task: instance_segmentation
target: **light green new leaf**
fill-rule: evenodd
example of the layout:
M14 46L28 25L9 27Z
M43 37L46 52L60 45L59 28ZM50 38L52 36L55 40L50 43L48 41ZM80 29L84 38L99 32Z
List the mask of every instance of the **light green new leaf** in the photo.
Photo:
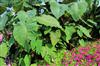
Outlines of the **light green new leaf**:
M80 45L84 47L85 45L86 47L86 44L84 40L82 39L79 40Z
M13 35L15 39L20 45L24 47L25 44L27 39L27 30L25 24L24 24L21 22L15 25L14 26Z
M8 50L7 43L2 43L0 46L0 57L6 57L8 52Z
M69 44L69 41L72 37L73 33L75 33L75 31L76 31L74 26L66 26L65 28L66 40Z
M29 55L26 55L24 58L24 60L25 66L30 66L31 60Z
M31 64L31 66L37 66L37 64Z
M0 66L7 66L4 59L0 58Z
M44 25L53 27L57 27L62 29L62 28L57 20L53 17L49 15L44 15L36 17L37 22Z
M52 45L55 46L59 40L61 36L60 30L55 31L57 32L50 32L50 37Z
M53 1L50 1L50 8L53 14L57 19L61 16L60 13L60 8L59 3L58 3L55 1L51 2Z
M3 30L8 19L9 18L5 15L2 17L0 17L0 30Z
M91 38L90 33L90 31L84 27L80 25L79 27L78 25L78 29L80 29L80 31L84 33L86 36Z

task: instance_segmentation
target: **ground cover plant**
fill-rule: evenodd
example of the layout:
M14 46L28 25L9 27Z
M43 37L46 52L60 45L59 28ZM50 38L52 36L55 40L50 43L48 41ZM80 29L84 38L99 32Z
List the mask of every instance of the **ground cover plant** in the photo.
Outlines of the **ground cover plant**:
M90 42L92 42L100 39L100 14L99 15L100 11L99 0L0 0L0 66L66 66L68 65L72 66L76 65L76 66L80 65L80 64L84 66L85 64L89 66L94 64L95 66L99 66L100 61L99 58L99 45L95 45L95 47L94 48L94 44L89 45L89 48L87 44ZM76 51L75 47L76 48L80 46L84 47L82 49L78 48ZM86 50L86 52L82 52L81 54L81 50ZM68 53L69 55L65 54ZM75 52L74 50L75 48ZM83 61L83 65L82 63Z

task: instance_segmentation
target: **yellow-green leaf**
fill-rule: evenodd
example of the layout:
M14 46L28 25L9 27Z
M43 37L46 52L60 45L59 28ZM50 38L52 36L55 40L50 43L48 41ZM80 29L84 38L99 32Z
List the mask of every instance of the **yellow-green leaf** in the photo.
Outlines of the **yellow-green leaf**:
M79 40L80 45L84 47L85 45L86 47L86 44L84 40L82 39Z
M0 66L7 66L4 59L0 58Z
M36 17L37 22L44 25L53 27L57 27L62 29L62 28L57 20L53 17L49 15L44 15Z
M8 52L8 50L7 43L2 43L0 46L0 57L6 57Z
M14 26L13 34L15 39L20 45L24 47L25 42L26 44L27 36L27 30L25 25L21 22L15 25Z
M28 56L27 54L24 58L24 60L25 66L30 66L30 62L31 62L29 54Z
M55 31L57 32L50 32L50 37L52 45L55 46L59 40L61 36L61 34L59 30Z
M78 25L78 29L80 29L80 31L84 33L86 36L91 38L90 31L84 27L80 25L79 27Z
M66 26L65 28L66 40L69 44L69 41L72 37L73 33L76 31L74 26Z

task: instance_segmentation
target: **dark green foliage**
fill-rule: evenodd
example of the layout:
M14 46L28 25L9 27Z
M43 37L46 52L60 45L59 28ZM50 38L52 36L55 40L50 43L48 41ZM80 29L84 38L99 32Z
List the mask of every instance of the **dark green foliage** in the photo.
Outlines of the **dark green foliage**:
M85 46L88 40L91 39L95 39L99 36L100 39L100 25L98 19L99 18L100 18L97 14L97 8L100 8L97 6L98 0L64 0L63 2L59 3L55 0L0 0L0 32L1 30L0 34L3 34L3 39L1 44L0 44L0 59L2 62L2 64L4 64L4 60L1 58L11 57L10 61L8 64L12 63L13 65L14 66L37 66L38 63L47 63L51 65L56 64L57 66L61 66L62 59L64 56L64 52L66 52L66 48L68 51L68 48L71 49L80 45L83 46ZM94 37L94 33L95 35L97 30L97 35L99 35ZM14 53L10 51L15 51L15 53ZM4 47L4 49L1 48L2 47ZM96 32L95 29L97 29ZM4 51L4 52L1 51L5 50Z

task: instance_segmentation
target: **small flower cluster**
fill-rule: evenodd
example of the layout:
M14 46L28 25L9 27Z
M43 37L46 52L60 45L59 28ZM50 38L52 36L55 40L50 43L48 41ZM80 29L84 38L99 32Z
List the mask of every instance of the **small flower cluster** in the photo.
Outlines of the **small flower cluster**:
M75 48L70 51L66 52L65 51L65 55L63 60L64 62L62 63L66 66L100 66L100 44L96 44L92 46L90 45L89 45L85 47L80 47L77 49L75 49Z

